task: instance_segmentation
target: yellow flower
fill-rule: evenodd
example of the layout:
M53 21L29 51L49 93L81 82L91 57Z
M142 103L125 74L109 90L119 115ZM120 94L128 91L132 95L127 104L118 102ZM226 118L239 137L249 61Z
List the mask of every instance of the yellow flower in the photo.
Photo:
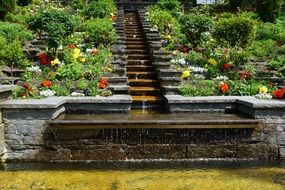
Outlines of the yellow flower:
M86 57L85 59L84 57L79 60L84 63L86 62Z
M74 48L72 52L74 60L75 59L77 59L80 55L80 49L76 48Z
M207 63L204 67L204 68L208 68L208 64Z
M51 61L51 65L54 66L59 64L60 62L58 58L54 59L56 60Z
M212 65L216 65L217 63L217 62L214 58L210 58L209 60L208 58L208 62Z
M267 87L263 86L259 88L259 94L263 94L267 93L268 90Z
M174 55L177 55L177 50L175 50L171 53Z
M191 71L189 70L185 70L184 72L183 70L182 77L183 79L187 79L190 75Z

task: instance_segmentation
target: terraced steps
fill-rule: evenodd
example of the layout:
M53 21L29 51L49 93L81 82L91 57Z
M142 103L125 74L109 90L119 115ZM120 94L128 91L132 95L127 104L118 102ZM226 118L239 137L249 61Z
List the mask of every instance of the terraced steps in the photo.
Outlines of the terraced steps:
M137 12L125 12L125 26L126 44L127 66L126 65L128 81L130 86L129 91L133 98L132 109L157 109L162 106L164 100L161 92L160 83L157 79L155 68L152 64L151 56L146 42L144 36L142 29L142 24L140 21L139 16Z

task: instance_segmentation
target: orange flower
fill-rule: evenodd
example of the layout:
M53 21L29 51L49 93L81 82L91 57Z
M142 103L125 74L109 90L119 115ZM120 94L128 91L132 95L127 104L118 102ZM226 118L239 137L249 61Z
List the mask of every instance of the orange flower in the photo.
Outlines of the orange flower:
M98 53L97 49L93 49L91 52L91 54L96 55Z
M108 87L109 83L108 82L105 78L101 78L98 83L98 87L101 89L106 89L104 88Z
M111 17L112 21L116 21L117 20L117 16L113 16Z
M282 99L284 96L285 92L285 88L281 89L275 89L277 90L273 91L272 96L276 99Z
M71 44L67 46L69 47L68 48L72 49L76 48L76 45L72 44Z
M52 86L52 82L49 80L43 80L41 85L44 87L50 88Z
M32 91L32 87L27 83L23 83L25 84L22 84L23 89L24 87L30 94Z
M228 84L224 83L225 82L220 82L219 84L219 88L222 93L225 94L228 90L229 89Z

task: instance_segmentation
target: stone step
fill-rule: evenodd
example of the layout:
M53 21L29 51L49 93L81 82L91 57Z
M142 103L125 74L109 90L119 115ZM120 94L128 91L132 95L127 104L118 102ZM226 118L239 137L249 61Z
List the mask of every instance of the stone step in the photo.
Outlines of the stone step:
M111 85L107 87L109 88L107 89L111 90L112 94L115 95L124 94L128 94L129 90L129 86L127 85L119 85L121 86L114 85L116 86Z
M153 103L162 102L163 100L163 98L159 96L132 96L132 101L135 102L149 102Z
M139 42L144 42L145 44L144 38L140 37L135 37L137 38L131 37L126 37L126 42L134 41Z
M169 69L171 65L169 62L153 62L152 64L155 66L156 70Z
M136 35L130 34L132 35L126 34L126 40L131 39L143 39L143 36L141 35Z
M148 54L149 53L148 49L137 49L133 48L135 49L129 49L128 48L127 53L132 54L140 54L138 53Z
M152 61L150 60L128 60L127 63L129 65L152 65Z
M143 79L154 78L155 76L155 72L127 72L127 77L130 79Z
M142 45L146 46L146 42L144 41L126 41L127 48L129 45Z
M161 77L181 77L182 72L180 71L175 70L177 69L161 69L159 70L158 71L158 76Z
M162 89L163 94L166 95L180 95L179 86L163 86Z
M159 80L162 86L179 86L182 82L182 78L178 77L158 77Z
M145 71L143 72L154 71L155 66L154 68L154 66L144 65L127 65L126 67L128 72Z
M158 80L150 79L129 79L128 82L129 80L129 85L132 87L159 87L160 85L160 84Z
M150 59L150 56L147 54L128 54L128 58L129 60L140 59L144 60L145 59Z
M154 87L130 87L129 90L131 95L134 96L157 96L161 95L161 91L160 88Z
M146 44L140 44L136 45L127 45L126 49L130 50L131 49L138 49L143 50L145 50L143 49L148 50L148 48Z

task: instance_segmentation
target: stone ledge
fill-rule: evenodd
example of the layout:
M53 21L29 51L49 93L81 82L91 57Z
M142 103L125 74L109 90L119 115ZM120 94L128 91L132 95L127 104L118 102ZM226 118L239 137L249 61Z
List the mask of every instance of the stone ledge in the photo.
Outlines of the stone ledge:
M0 93L8 91L11 91L17 87L14 85L0 85Z
M24 99L10 100L0 103L0 108L13 109L40 109L53 108L57 108L62 105L68 103L111 103L109 104L118 103L131 103L132 101L131 96L129 95L113 95L115 96L105 97L98 96L96 97L52 97L41 99Z

